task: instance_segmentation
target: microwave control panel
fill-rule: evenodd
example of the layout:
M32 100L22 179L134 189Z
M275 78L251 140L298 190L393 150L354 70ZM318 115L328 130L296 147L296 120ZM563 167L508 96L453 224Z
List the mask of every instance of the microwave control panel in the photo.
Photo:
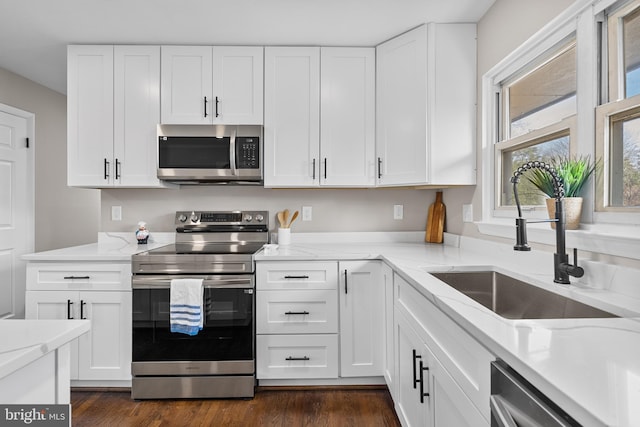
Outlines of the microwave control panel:
M259 137L236 137L236 163L238 169L260 169L260 152Z

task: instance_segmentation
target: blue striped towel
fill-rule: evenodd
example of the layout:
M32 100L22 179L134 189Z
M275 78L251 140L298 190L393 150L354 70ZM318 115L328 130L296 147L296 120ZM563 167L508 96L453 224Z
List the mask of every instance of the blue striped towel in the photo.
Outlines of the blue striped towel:
M170 322L171 332L186 334L192 336L196 335L203 327L203 279L172 279L170 291Z

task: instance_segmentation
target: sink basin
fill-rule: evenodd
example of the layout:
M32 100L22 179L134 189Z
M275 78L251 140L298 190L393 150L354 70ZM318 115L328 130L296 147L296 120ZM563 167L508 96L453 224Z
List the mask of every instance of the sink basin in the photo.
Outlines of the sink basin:
M435 277L499 315L509 319L548 319L571 318L606 318L618 316L535 286L501 273L493 271L457 271L451 272L430 273Z

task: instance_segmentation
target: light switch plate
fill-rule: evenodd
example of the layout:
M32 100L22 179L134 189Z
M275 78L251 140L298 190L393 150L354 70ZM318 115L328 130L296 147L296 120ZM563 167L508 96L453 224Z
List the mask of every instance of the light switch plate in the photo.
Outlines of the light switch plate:
M310 206L303 206L302 209L302 220L305 221L311 221L312 219L312 207Z
M120 206L112 206L111 209L111 220L114 221L121 221L122 219L122 207Z
M462 209L462 216L463 222L465 222L469 223L473 222L473 205L471 204L463 204Z
M403 205L394 205L394 219L397 220L402 220L403 218Z

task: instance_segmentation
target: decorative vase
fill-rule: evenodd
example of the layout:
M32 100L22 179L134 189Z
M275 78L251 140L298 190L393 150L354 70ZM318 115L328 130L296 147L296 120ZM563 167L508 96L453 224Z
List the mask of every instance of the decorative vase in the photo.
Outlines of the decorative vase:
M567 230L574 230L579 228L583 198L581 197L566 197L562 200L564 201L565 225ZM549 218L554 220L555 216L555 198L547 198L546 202ZM556 222L551 222L550 224L552 229L556 228Z

